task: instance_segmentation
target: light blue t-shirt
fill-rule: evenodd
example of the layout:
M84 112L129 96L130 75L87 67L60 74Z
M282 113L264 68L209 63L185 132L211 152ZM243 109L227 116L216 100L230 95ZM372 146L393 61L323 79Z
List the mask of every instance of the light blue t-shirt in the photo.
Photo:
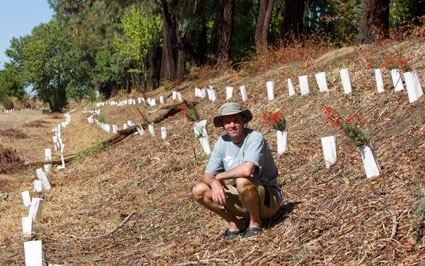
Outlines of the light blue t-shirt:
M278 197L280 202L282 199L282 194L281 190L277 184L278 171L273 159L270 148L263 135L256 131L246 128L246 136L243 142L238 144L233 143L229 135L224 135L219 138L215 145L209 161L204 171L216 175L221 172L230 170L235 167L245 162L251 162L257 167L251 177L257 179L262 184L272 186L272 190Z

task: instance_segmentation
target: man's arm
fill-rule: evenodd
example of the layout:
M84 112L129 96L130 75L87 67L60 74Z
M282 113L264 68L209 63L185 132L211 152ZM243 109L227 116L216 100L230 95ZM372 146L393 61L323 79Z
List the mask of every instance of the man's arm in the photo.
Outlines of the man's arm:
M245 162L241 164L228 171L222 172L216 175L215 179L220 181L228 179L241 178L245 178L249 177L254 173L256 166L251 162Z
M223 187L224 185L225 187L224 180L229 179L237 178L248 177L253 173L255 169L255 165L250 162L246 162L228 171L222 172L215 176L211 173L207 172L204 173L204 182L210 186L211 188L213 201L221 205L225 205L226 201L226 198Z

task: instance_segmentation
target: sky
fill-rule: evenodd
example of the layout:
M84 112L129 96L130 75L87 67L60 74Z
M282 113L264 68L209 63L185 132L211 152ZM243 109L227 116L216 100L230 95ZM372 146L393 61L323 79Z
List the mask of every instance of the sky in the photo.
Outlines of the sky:
M3 69L3 64L8 61L8 59L5 54L6 49L10 48L10 42L13 37L19 37L31 34L31 30L36 26L40 24L49 22L52 18L53 14L53 10L49 8L48 0L0 0L0 69Z

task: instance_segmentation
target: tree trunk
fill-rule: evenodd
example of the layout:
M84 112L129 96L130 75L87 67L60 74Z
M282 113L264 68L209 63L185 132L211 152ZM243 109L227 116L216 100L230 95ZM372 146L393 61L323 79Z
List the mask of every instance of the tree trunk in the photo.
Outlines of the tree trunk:
M260 5L258 18L256 26L255 38L255 42L256 50L257 54L261 53L266 47L267 49L267 40L271 17L274 5L274 0L260 0Z
M282 12L283 20L281 26L281 38L284 40L293 40L298 39L302 36L303 22L303 18L305 7L305 0L285 0L284 5Z
M233 32L233 22L235 6L235 0L217 0L216 18L213 26L208 59L208 64L213 65L220 66L228 62L230 55L232 34Z
M155 47L153 48L152 48L149 54L149 70L150 68L149 77L149 86L152 90L158 88L160 84L161 63L162 51L161 47Z
M364 44L371 43L374 41L383 39L388 38L389 24L389 0L363 0L362 15L360 22L360 31L356 38L358 44Z
M185 75L181 73L181 66L177 66L181 63L181 54L180 56L177 48L178 44L177 34L178 34L177 24L177 20L173 9L177 6L177 1L173 0L170 5L171 9L170 13L169 6L166 0L161 0L161 10L163 21L163 48L161 70L161 78L171 81L175 81L179 77ZM184 69L184 61L183 63L183 71Z

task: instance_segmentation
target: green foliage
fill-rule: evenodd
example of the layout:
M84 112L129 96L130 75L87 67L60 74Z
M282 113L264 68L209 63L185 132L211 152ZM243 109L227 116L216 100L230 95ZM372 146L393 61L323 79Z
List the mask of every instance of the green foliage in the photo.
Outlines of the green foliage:
M95 143L94 145L87 149L79 152L77 154L75 157L75 161L77 162L81 162L88 157L89 157L102 151L106 150L108 147L105 143L101 142L97 142L99 143Z
M52 19L48 24L41 24L33 29L32 35L26 36L18 40L12 40L12 44L8 56L12 55L11 60L23 69L22 76L26 83L33 85L33 90L36 91L38 96L43 102L48 103L52 111L61 111L63 107L67 104L66 92L66 88L70 81L72 68L72 57L69 56L70 46L70 41L67 37L63 35L64 26Z
M136 8L136 6L132 6L126 10L121 20L121 25L124 31L124 36L119 36L116 32L113 44L114 49L120 54L125 57L131 58L135 63L137 67L132 70L141 70L141 67L146 66L146 59L149 49L155 45L160 43L161 41L162 18L158 15L153 15L144 11L143 7Z
M0 103L3 105L6 110L10 110L14 108L14 104L12 100L7 96L1 97L1 94L0 97Z
M0 101L1 97L12 96L19 98L17 99L22 99L26 93L24 88L24 84L21 73L22 69L21 70L16 63L12 62L13 63L6 63L4 69L0 71Z
M413 21L416 17L420 16L425 15L425 1L421 0L390 0L390 11L389 20L390 26L395 27L399 26L405 23L405 22L409 22Z

